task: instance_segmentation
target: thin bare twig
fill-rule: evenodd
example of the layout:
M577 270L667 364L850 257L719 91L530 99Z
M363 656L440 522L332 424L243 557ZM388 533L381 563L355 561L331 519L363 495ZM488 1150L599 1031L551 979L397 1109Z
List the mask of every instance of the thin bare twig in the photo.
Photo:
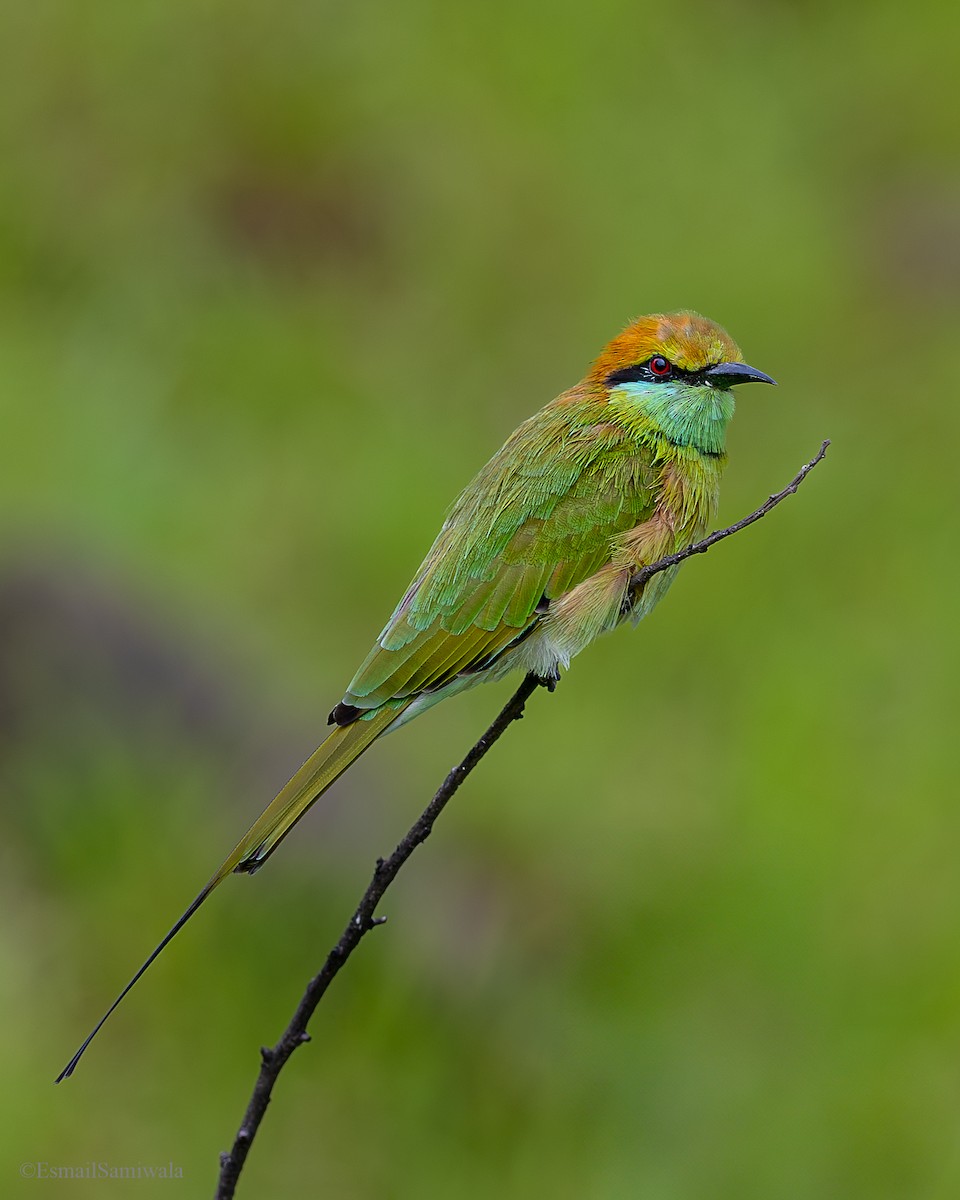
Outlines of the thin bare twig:
M529 674L504 708L460 764L451 770L431 801L389 857L377 861L373 877L336 945L329 953L319 973L309 983L290 1022L275 1047L261 1047L261 1066L252 1094L231 1150L221 1154L219 1181L215 1200L231 1200L248 1154L270 1102L272 1090L284 1065L299 1046L310 1040L307 1025L335 976L369 931L387 919L374 915L381 898L413 851L429 837L437 818L472 770L512 723L522 717L526 703L539 685L554 689L555 680L542 680ZM713 533L689 547L643 568L631 581L631 589L637 591L653 576L677 565L694 554L704 553L718 542L761 519L796 490L825 454L830 441L824 440L816 456L801 469L786 489L772 496L751 515L722 530Z
M751 514L725 529L713 533L686 548L645 567L630 580L631 590L638 590L654 575L677 565L693 555L704 553L717 543L756 522L765 516L790 495L795 494L806 477L823 459L831 440L825 439L813 459L803 466L788 486L778 493L770 496L766 502Z
M492 724L460 764L451 770L427 807L390 856L377 861L372 880L336 945L329 953L321 970L310 982L288 1026L274 1048L261 1047L261 1067L251 1098L230 1152L222 1154L217 1200L226 1200L234 1196L236 1185L251 1145L270 1101L272 1090L281 1069L297 1047L308 1041L307 1025L328 987L367 932L387 919L373 916L377 905L402 866L418 846L427 839L438 816L469 774L513 721L521 718L527 700L541 683L552 690L555 681L542 681L529 674Z

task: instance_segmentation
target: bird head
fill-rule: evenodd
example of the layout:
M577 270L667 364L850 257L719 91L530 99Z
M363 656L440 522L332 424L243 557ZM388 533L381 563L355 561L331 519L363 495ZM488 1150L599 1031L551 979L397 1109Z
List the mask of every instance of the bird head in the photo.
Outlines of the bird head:
M722 454L726 426L735 408L730 389L739 383L756 382L775 383L768 375L745 364L737 345L720 326L692 312L657 314L638 318L605 347L590 371L586 382L605 391L611 404L622 410L623 417L651 425L677 446L689 446L709 454Z

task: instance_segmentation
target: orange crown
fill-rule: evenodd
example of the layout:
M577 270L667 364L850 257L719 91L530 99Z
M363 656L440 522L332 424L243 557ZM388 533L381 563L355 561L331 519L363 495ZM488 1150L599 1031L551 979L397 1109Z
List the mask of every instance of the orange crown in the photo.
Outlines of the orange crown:
M671 314L654 314L637 318L606 346L594 363L587 377L589 382L602 383L612 372L645 362L655 355L662 355L681 370L696 371L721 362L740 361L741 353L737 345L719 325L693 312L684 311Z

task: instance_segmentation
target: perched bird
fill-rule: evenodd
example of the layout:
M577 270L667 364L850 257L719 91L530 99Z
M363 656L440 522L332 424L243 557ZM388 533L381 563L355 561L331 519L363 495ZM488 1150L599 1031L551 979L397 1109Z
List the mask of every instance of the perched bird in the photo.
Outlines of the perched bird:
M734 410L733 385L774 380L742 362L738 347L721 327L695 313L645 315L608 343L583 379L523 423L461 493L414 579L328 720L334 730L267 807L122 992L58 1078L69 1076L92 1038L147 967L229 873L258 871L303 814L381 734L406 722L443 699L518 669L549 681L598 635L647 614L667 590L678 567L654 576L640 591L630 583L640 569L701 538L715 511L725 456L725 430Z

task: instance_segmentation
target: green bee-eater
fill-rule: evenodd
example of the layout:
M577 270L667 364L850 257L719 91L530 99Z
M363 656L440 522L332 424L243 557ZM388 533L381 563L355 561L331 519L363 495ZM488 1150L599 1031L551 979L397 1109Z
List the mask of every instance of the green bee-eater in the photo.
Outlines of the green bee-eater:
M773 379L741 362L738 347L722 328L692 312L638 318L606 346L582 381L523 422L460 495L409 588L329 718L333 731L262 813L93 1030L59 1078L71 1074L86 1046L133 984L212 891L233 871L251 873L259 869L305 812L377 738L451 695L517 669L550 680L598 635L647 614L666 591L677 568L656 575L638 592L630 583L640 569L700 539L716 509L719 483L725 463L725 430L734 410L732 385Z

